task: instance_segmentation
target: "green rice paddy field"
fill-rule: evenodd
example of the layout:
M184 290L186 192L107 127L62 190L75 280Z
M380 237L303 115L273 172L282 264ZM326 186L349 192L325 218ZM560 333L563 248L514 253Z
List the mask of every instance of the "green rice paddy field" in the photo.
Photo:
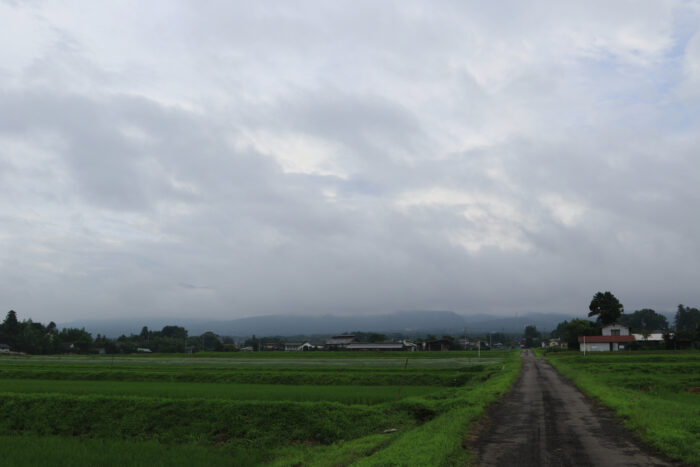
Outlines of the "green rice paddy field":
M470 352L398 353L371 353L319 352L297 353L270 352L250 354L199 354L195 356L108 356L0 357L0 450L7 465L329 465L451 465L468 461L470 454L463 449L462 441L470 423L512 386L521 365L517 352L490 352L483 359Z
M612 352L590 353L585 356L579 352L551 353L544 355L562 374L571 380L585 393L615 410L629 428L635 430L646 442L673 458L700 467L700 351L660 351L652 352L634 351L630 352Z

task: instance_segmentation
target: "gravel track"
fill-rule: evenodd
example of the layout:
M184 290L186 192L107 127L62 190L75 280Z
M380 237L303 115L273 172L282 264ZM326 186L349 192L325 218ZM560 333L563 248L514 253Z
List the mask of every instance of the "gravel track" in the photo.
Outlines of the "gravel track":
M506 395L502 401L488 411L486 419L471 437L470 448L478 453L477 465L482 466L658 466L681 465L665 459L640 441L637 436L625 429L611 411L600 406L584 395L571 383L563 378L551 365L527 350L522 353L523 363L522 372L512 391Z

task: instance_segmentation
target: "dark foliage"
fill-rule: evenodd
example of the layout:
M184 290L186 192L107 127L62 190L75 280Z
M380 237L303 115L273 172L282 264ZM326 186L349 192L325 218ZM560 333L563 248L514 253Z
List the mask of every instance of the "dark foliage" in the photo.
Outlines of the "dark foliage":
M608 291L604 292L597 292L594 296L589 306L589 317L597 316L597 322L603 325L614 323L618 321L624 310L623 306L615 296L611 292Z

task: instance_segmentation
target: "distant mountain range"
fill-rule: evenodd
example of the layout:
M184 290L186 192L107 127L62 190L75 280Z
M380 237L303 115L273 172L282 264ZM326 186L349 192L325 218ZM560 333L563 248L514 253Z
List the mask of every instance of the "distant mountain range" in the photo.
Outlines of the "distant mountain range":
M59 324L59 327L72 327L83 328L95 335L99 333L113 338L121 335L138 334L144 325L153 330L158 330L167 325L176 325L185 327L191 335L198 335L207 331L212 331L220 335L235 336L287 336L333 334L356 331L390 333L398 332L408 335L441 334L460 334L466 331L468 334L489 332L522 333L526 325L535 325L539 331L551 331L561 322L576 317L571 315L554 313L530 313L517 316L462 315L449 311L404 311L389 314L346 316L333 315L315 316L281 315L268 315L216 321L212 320L153 318L137 318L78 320Z

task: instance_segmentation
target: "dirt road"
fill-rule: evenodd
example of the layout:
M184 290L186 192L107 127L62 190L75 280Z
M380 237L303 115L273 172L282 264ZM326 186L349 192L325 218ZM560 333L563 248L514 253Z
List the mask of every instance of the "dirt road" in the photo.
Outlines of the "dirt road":
M547 363L526 350L523 355L523 370L514 388L498 405L491 409L486 422L476 434L476 439L469 444L478 452L478 466L665 466L674 464L656 455L626 430L610 411L599 406L586 397Z

